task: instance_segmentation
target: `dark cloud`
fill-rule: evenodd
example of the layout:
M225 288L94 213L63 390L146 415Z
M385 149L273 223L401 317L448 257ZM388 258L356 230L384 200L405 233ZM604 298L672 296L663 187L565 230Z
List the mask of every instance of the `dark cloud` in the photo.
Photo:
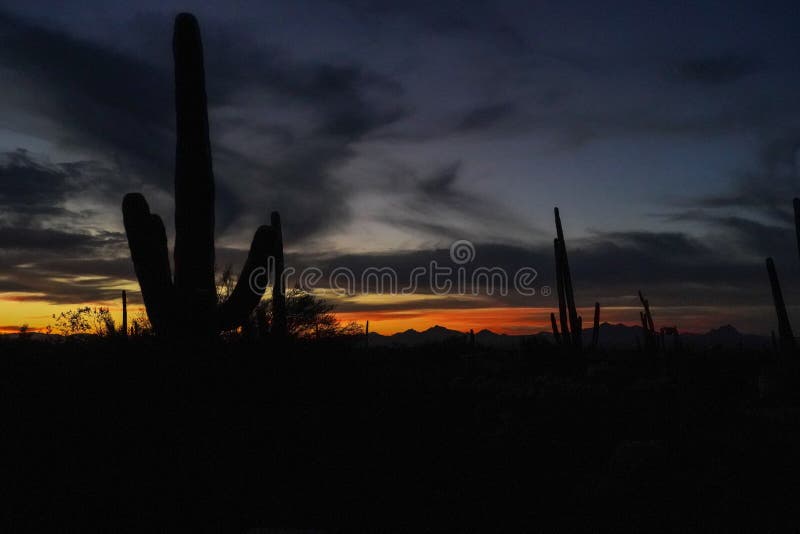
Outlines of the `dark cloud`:
M416 0L402 2L353 0L337 0L338 3L347 7L361 20L366 20L371 25L384 24L388 17L395 17L403 19L412 25L448 37L458 37L472 41L479 40L484 41L508 54L524 54L530 51L529 36L509 21L503 14L498 3L486 0L446 0L435 2Z
M579 306L591 306L597 299L605 306L638 306L637 290L642 289L660 306L727 306L732 307L767 306L772 302L762 259L723 256L710 244L682 233L634 232L600 233L584 239L568 240L569 257ZM448 247L428 250L400 251L391 253L347 255L319 258L309 255L292 255L287 262L299 272L310 266L320 268L325 275L318 287L327 287L328 276L334 268L348 268L360 282L364 269L390 267L396 272L399 285L403 287L410 283L410 275L415 267L428 267L433 260L440 267L449 267L454 269L449 279L455 283L459 265L453 262ZM481 243L476 243L474 260L462 265L469 276L478 267L499 267L509 274L509 282L520 268L531 267L538 271L535 287L555 287L552 243L527 247ZM522 296L511 290L508 296L486 296L478 303L467 295L458 297L454 307L485 306L557 306L553 295ZM340 305L349 310L366 309L373 306L386 307L386 302L375 303L344 300ZM441 306L441 302L433 301L426 302L396 302L393 309ZM431 293L427 278L420 278L419 294L426 295ZM787 284L785 291L788 298L800 298L799 289Z
M708 208L736 208L752 210L758 214L774 220L787 222L791 220L791 198L800 195L800 129L794 129L775 136L764 142L759 154L757 167L740 172L737 176L732 189L721 193L700 198L693 204Z
M764 66L764 62L756 58L732 54L715 57L699 58L685 60L676 67L676 74L681 80L705 84L718 85L736 82L761 70Z
M467 132L486 129L496 125L505 119L513 115L516 108L512 103L503 103L483 105L468 111L456 125L456 131Z
M44 250L50 253L61 253L68 251L75 253L95 253L103 247L111 245L116 246L125 242L125 235L115 232L104 232L94 235L68 232L52 229L45 229L0 227L0 249L6 251L13 250L36 251Z
M69 182L69 174L63 170L48 168L33 161L25 150L3 154L0 163L0 201L4 210L25 210L34 213L49 213L55 204L63 200L66 192L70 191Z
M36 86L37 96L32 103L35 111L55 120L65 130L59 141L65 144L108 149L114 157L122 158L144 172L163 171L171 164L174 143L168 143L168 127L172 110L171 78L169 74L138 59L128 57L111 49L75 38L65 33L41 27L15 16L0 12L0 33L3 37L3 46L0 50L0 63Z
M416 176L409 170L398 188L394 191L399 206L382 214L378 219L397 227L401 227L439 239L453 240L468 237L475 239L490 240L506 243L516 243L521 234L540 234L486 195L469 189L462 177L462 164L457 161L439 167L423 176Z
M274 208L292 214L294 239L301 239L348 219L347 190L335 182L332 172L354 154L352 145L376 129L397 120L403 113L391 100L402 90L396 82L353 64L295 61L273 49L258 46L231 29L210 24L205 39L206 66L210 108L228 105L245 90L259 91L270 98L250 120L267 132L281 131L284 147L263 160L257 138L248 140L254 148L249 154L225 145L223 139L231 131L222 131L212 120L217 180L220 233L247 210L265 213ZM0 14L0 32L5 40L0 55L0 63L34 85L37 95L30 111L56 121L64 131L59 140L66 145L98 148L119 164L121 171L140 177L128 184L130 189L146 182L170 192L174 147L171 65L160 57L147 61L34 24L9 14ZM310 120L290 125L270 124L272 110L285 111L288 107L311 115ZM170 29L163 22L144 17L139 24L151 23L163 31L157 51L164 57L170 57ZM263 137L263 146L270 146L270 135ZM250 183L246 192L234 188ZM384 97L376 102L372 94Z

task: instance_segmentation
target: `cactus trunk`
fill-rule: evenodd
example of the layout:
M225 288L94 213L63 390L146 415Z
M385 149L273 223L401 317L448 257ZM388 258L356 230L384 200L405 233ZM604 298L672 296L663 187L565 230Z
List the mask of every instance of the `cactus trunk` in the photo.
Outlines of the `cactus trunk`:
M122 290L122 335L127 338L128 336L128 327L127 306L127 299L126 290Z
M555 314L551 312L550 317L552 330L555 342L559 345L562 343L561 337L559 332L558 327L556 320Z
M592 349L596 349L599 339L599 335L600 325L599 321L600 315L600 305L598 301L595 304L593 324L593 328L591 345Z
M561 243L557 237L554 241L554 250L556 270L556 285L558 300L560 324L561 326L561 343L564 345L570 345L570 330L568 324L568 315L566 303L566 299L564 286L563 269L563 257L561 251Z

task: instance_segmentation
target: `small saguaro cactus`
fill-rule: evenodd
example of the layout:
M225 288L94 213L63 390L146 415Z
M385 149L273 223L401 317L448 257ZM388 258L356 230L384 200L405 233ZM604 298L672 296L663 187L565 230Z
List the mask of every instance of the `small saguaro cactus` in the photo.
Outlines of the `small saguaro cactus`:
M177 136L175 172L175 215L174 278L171 273L165 228L160 217L151 213L145 198L140 193L128 193L123 200L123 219L136 274L141 288L146 311L156 333L184 337L204 337L240 326L246 321L262 297L265 284L251 284L251 278L259 268L268 268L268 257L275 258L275 288L282 294L281 280L283 259L280 221L276 212L272 216L272 224L259 227L254 236L249 253L234 290L226 301L218 305L214 277L215 252L214 237L214 187L201 37L197 20L191 14L179 14L175 21L173 47L175 67L176 132ZM281 303L274 300L279 326L285 310Z
M596 349L599 340L600 322L599 324L600 312L600 305L598 301L595 304L593 324L593 328L591 345L592 349Z
M778 338L780 351L785 353L794 351L796 347L795 341L778 278L773 259L770 257L766 259L766 265L771 286L772 294L778 322Z
M645 298L641 290L638 291L638 296L644 311L640 312L640 316L642 324L645 347L649 350L657 351L659 344L659 336L655 328L649 304L649 300Z

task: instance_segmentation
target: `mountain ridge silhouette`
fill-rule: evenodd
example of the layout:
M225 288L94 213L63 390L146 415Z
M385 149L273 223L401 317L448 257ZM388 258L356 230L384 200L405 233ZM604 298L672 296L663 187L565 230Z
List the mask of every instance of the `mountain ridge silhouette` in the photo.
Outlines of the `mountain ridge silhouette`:
M755 349L768 348L771 340L766 336L741 332L735 327L729 324L713 328L703 333L689 332L679 334L681 342L694 348L708 348L717 346L727 348L748 348ZM447 328L438 324L421 331L412 328L405 331L387 335L374 332L369 333L370 346L414 346L467 339L469 333ZM607 348L635 348L637 336L641 341L643 334L642 327L637 325L630 326L619 323L614 324L605 322L600 324L600 335L599 346ZM476 342L481 345L496 348L515 348L525 339L533 338L551 342L553 337L551 332L544 331L532 334L501 334L485 328L475 333ZM584 332L591 335L591 328L584 328Z

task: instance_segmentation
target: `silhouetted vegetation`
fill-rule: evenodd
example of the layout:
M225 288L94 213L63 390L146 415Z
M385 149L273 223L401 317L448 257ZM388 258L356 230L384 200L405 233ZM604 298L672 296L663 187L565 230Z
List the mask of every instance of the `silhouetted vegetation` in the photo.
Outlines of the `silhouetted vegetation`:
M113 336L117 334L115 323L108 307L102 307L92 308L87 306L71 310L71 309L53 316L56 331L63 336L74 336L84 334L89 334L102 337L106 337Z

